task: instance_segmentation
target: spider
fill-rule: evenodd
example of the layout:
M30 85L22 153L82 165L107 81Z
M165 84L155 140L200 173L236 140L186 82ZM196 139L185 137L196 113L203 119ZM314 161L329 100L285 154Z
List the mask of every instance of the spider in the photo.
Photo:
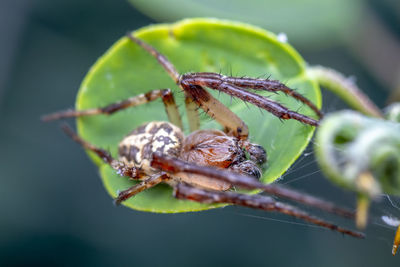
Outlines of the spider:
M79 137L68 125L62 125L63 129L70 137L84 148L95 153L121 175L139 181L135 185L119 193L115 201L117 204L143 191L162 183L170 185L173 189L174 197L208 204L217 203L224 203L283 213L335 231L355 237L362 238L363 234L346 229L313 216L293 206L277 201L271 197L263 195L249 195L232 191L236 187L247 189L259 189L268 193L346 217L354 218L353 212L337 207L331 203L278 185L265 185L258 180L261 175L261 166L267 161L267 153L261 145L250 143L248 126L239 117L205 90L205 87L222 92L264 109L283 120L294 119L304 124L318 127L319 121L291 110L274 101L250 91L248 89L276 92L280 91L302 102L309 107L321 118L322 114L316 106L306 98L278 81L264 79L229 77L214 73L205 72L180 74L169 60L150 45L128 33L127 37L152 55L161 65L185 94L185 101L191 134L185 137L182 131L182 121L172 93L170 89L153 90L104 107L81 110L68 110L46 115L42 119L47 121L71 117L91 116L101 114L109 115L126 108L140 105L161 98L170 122L151 121L135 129L120 142L118 152L119 158L115 159L105 150L95 146ZM223 131L214 129L199 130L199 119L196 111L200 107L204 112L223 126Z

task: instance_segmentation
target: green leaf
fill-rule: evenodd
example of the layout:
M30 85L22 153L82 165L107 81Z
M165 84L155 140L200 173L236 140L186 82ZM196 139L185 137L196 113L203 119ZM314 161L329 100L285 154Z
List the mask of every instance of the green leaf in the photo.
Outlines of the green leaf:
M228 75L256 77L265 75L283 81L303 94L319 106L321 102L318 85L307 76L304 61L294 49L287 44L279 42L274 34L252 26L234 22L211 19L190 19L171 24L152 25L136 31L135 35L153 46L166 56L175 66L179 72L221 72ZM92 67L82 83L77 99L76 109L84 109L103 106L153 89L170 88L174 91L184 122L184 132L189 133L185 115L183 94L154 58L137 45L123 37L107 51ZM241 101L211 92L234 111L249 125L251 141L262 145L268 152L268 162L265 166L262 181L271 182L278 178L291 166L307 145L312 136L314 128L295 121L282 122L276 117L249 104L249 108ZM96 145L109 150L116 158L118 144L121 139L139 125L151 121L167 120L161 99L151 103L119 112L111 116L82 117L77 120L78 131L80 136ZM217 207L174 199L170 188L164 184L143 192L123 203L133 209L156 212L174 212L195 211ZM116 197L118 190L124 190L135 183L126 178L117 176L113 170L92 154L92 158L99 167L103 183L111 196ZM312 112L308 107L289 97L264 93L295 110L313 116ZM222 128L203 114L201 118L203 128Z

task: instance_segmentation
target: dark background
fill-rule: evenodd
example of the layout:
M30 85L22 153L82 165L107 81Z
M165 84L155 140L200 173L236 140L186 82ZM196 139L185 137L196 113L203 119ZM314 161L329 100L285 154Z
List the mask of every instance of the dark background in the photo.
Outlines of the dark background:
M306 266L399 266L400 256L391 257L391 244L395 229L381 227L380 215L388 213L400 216L400 211L393 209L386 200L374 205L366 240L358 240L322 229L293 223L303 223L283 216L234 207L195 213L177 214L155 214L134 211L123 207L115 207L110 197L103 188L95 167L80 148L62 134L56 123L44 124L39 119L42 114L73 106L77 90L88 69L102 53L126 32L156 22L133 7L126 1L98 1L4 0L0 3L0 227L0 266L44 265L63 266L78 265L91 266L171 266L238 265ZM357 78L358 83L379 106L383 107L390 93L386 83L344 44L326 45L311 49L303 42L298 48L294 39L293 44L310 64L320 64L332 67ZM348 206L353 206L353 195L334 187L322 177L314 161L312 150L310 147L284 178L283 182L291 182L292 186ZM399 34L399 14L386 2L365 1L365 5L373 9L388 31L398 40ZM325 101L325 111L332 111L343 106L341 102L329 96ZM321 214L325 218L353 228L352 223Z

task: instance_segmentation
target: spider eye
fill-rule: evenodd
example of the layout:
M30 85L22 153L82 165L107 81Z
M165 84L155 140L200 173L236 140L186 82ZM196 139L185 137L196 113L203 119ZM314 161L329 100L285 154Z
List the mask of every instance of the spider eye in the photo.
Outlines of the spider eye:
M257 165L252 161L248 160L246 161L244 161L231 166L230 168L234 171L248 176L254 177L258 179L261 177L261 172Z
M267 154L265 150L262 146L258 145L253 145L247 148L247 152L249 153L250 159L252 161L259 165L265 163L267 160Z

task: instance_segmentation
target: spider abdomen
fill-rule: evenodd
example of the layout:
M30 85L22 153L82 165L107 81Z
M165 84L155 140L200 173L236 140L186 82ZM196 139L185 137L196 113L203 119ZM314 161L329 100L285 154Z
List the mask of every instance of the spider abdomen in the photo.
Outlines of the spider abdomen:
M184 136L182 132L179 128L168 122L149 122L135 129L120 142L119 147L119 154L120 160L129 166L141 168L142 170L153 173L154 171L150 166L150 162L152 155L152 153L157 152L174 157L179 157Z

